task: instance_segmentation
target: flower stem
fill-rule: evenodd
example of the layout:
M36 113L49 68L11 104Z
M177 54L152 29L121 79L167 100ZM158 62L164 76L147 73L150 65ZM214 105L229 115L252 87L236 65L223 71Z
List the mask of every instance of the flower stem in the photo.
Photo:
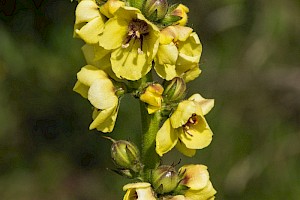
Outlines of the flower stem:
M158 111L153 114L149 115L147 111L145 103L141 102L140 104L142 123L142 129L143 133L142 138L142 161L145 166L146 169L153 169L159 165L160 159L159 155L156 153L155 146L156 135L160 127L160 123L162 118L160 113L162 112Z

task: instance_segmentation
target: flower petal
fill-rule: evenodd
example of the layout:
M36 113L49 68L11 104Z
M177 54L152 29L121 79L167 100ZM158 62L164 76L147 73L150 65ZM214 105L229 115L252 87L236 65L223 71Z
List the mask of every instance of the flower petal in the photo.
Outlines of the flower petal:
M157 63L156 62L154 67L157 74L162 78L168 80L170 80L176 77L177 76L176 69L175 65L167 64L161 65Z
M191 96L188 100L191 100L197 102L201 107L203 114L204 115L206 115L214 106L214 99L207 99L203 98L200 94L195 94Z
M203 165L197 165L189 164L191 165L186 165L182 167L179 169L179 173L182 173L183 177L183 179L180 183L188 187L192 190L200 190L207 186L207 185L209 182L209 174L207 168L207 166Z
M173 128L177 128L182 126L187 123L188 119L194 114L197 112L197 107L195 103L192 101L186 100L179 103L178 106L172 115L171 114L170 120Z
M199 117L199 122L195 125L189 126L191 127L187 130L182 131L179 135L180 140L185 144L187 148L192 149L201 149L206 147L211 143L213 134L206 121L203 116L200 119Z
M216 193L216 191L213 187L212 183L209 181L206 187L201 190L188 190L185 194L186 197L191 200L213 200Z
M176 145L177 150L186 156L191 157L192 157L196 154L196 150L194 149L188 149L185 145L181 140L178 140L177 144Z
M137 41L132 40L130 43L128 48L123 48L121 47L112 52L111 59L112 69L115 73L117 77L122 78L124 78L128 80L137 80L144 76L145 75L150 71L152 64L152 62L147 62L147 57L146 53L140 53L138 50L140 46L139 42Z
M160 65L167 64L175 64L178 56L178 52L177 48L174 43L171 43L167 45L159 45L157 53L157 60L156 60Z
M93 114L93 121L90 125L89 129L91 130L96 128L98 131L105 132L111 132L113 129L115 125L116 119L118 112L118 107L120 106L115 106L117 107L112 107L108 109L103 110L99 110L95 108Z
M186 81L184 82L189 82L193 80L198 77L201 73L201 71L197 63L195 66L184 72L182 78Z
M197 34L194 32L193 34L192 32L188 39L178 44L179 54L178 61L177 59L177 64L182 65L186 65L194 63L199 63L202 51L202 46L199 39Z
M112 107L115 107L118 103L118 97L115 95L114 86L110 79L106 78L108 79L96 79L92 84L88 92L88 99L94 107L95 107L102 110L105 109Z
M102 18L101 17L97 17L86 24L79 29L76 25L75 33L82 39L87 43L92 44L98 43L99 39L99 35L102 31L104 26L104 22Z
M117 48L121 46L125 37L127 36L128 26L129 22L125 20L120 18L115 17L110 19L106 22L103 32L100 36L99 39L99 45L108 50L116 49Z
M91 65L87 65L82 68L81 69L77 74L78 81L79 81L83 84L87 86L91 86L92 83L97 79L107 79L107 76L105 72Z
M73 89L73 91L74 91L80 94L82 97L87 98L88 96L88 91L89 87L85 85L78 81L75 83L75 85Z
M156 150L157 154L161 156L169 151L176 145L178 138L176 131L171 126L170 120L168 119L167 119L157 133L156 138Z
M78 24L91 21L93 19L100 16L100 12L99 11L98 6L94 1L90 0L84 0L80 2L79 2L76 8L75 15L76 17L75 24Z

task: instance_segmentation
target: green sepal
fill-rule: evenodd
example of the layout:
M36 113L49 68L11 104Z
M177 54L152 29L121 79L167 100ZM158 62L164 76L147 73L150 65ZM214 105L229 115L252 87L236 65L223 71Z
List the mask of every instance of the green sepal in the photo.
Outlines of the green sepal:
M129 5L129 6L137 8L140 10L142 10L145 0L127 0L127 1Z
M169 26L173 24L183 18L179 16L171 15L167 14L160 22L161 23L165 26Z

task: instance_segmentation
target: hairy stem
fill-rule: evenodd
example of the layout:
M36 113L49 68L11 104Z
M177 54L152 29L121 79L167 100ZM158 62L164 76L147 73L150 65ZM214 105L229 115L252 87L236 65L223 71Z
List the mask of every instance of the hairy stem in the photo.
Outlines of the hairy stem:
M142 161L145 166L146 169L152 169L158 166L160 161L160 156L156 153L155 149L155 145L156 135L160 127L160 123L162 118L161 115L160 111L158 111L151 115L148 114L146 108L145 104L141 102L141 106L142 126L143 133L142 138Z

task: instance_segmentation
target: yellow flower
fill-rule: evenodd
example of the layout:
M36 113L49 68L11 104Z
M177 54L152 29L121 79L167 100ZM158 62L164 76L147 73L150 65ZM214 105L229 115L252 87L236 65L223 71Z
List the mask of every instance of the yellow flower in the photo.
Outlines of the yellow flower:
M99 39L99 35L102 31L106 20L104 16L100 13L99 8L95 1L93 0L81 0L77 6L75 13L76 18L74 28L74 37L78 37L85 41L86 43L93 44L98 43Z
M167 80L171 80L175 77L181 77L187 82L192 80L199 76L201 72L198 65L199 63L202 51L202 46L199 39L198 35L191 28L177 25L178 26L170 26L164 29L160 33L160 43L155 60L155 69L159 76Z
M179 173L182 178L180 185L183 185L189 188L184 193L184 197L185 195L186 199L193 200L210 200L214 199L214 195L216 194L216 190L214 189L210 180L209 179L209 174L206 166L204 165L185 165L179 169Z
M99 45L108 50L112 50L110 61L111 61L112 69L118 78L122 78L130 80L138 80L149 72L152 66L153 59L157 51L159 40L159 32L158 28L144 17L138 9L131 7L121 7L114 13L114 17L109 19L105 24L103 32L100 36L99 41Z
M147 87L144 93L140 95L140 100L148 104L148 105L147 109L149 114L151 114L155 112L161 108L162 100L162 95L164 90L162 86L159 84L152 84Z
M100 7L100 12L106 16L106 17L111 18L115 15L114 14L120 7L125 6L125 2L117 0L108 0L107 2Z
M181 17L182 18L178 21L174 23L176 24L173 25L178 25L185 26L188 20L188 16L187 13L189 12L189 8L182 4L180 4L169 14Z
M113 84L111 80L110 80L105 72L91 65L85 65L77 74L78 80L75 85L73 89L76 92L80 94L85 98L87 98L94 107L94 111L92 116L94 121L90 125L90 129L96 129L103 132L111 132L114 127L117 115L119 106L119 100L115 93L115 89Z
M163 200L186 200L188 199L184 197L186 196L180 195L175 195L177 196L172 196L164 197Z
M176 145L176 148L182 153L187 156L194 156L196 152L196 149L201 149L207 147L211 142L213 133L212 132L204 117L212 108L214 104L214 99L205 99L199 94L195 94L188 99L183 101L179 103L177 108L172 114L169 119L166 120L158 132L156 138L156 152L161 156L169 151Z
M113 72L111 68L110 57L111 56L110 51L105 49L97 44L86 44L82 47L82 51L84 55L86 61L88 65L91 65L96 67L104 71L113 79L117 81L121 81L120 79L116 77L115 73Z
M154 196L150 183L142 182L138 182L140 183L134 183L128 184L123 187L123 190L127 192L126 193L123 199L124 200L156 200L156 198Z

